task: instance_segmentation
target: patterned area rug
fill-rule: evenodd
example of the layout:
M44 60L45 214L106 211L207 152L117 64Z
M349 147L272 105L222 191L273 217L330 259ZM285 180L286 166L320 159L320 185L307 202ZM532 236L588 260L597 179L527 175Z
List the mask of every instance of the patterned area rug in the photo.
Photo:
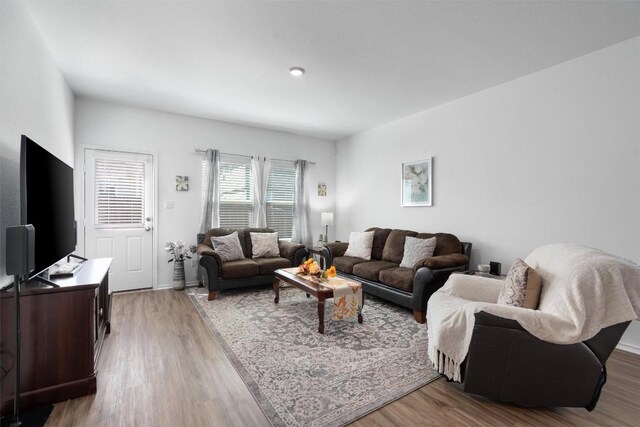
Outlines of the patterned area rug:
M206 290L194 288L188 290L188 295L263 410L274 426L343 426L440 377L431 367L427 354L427 328L415 322L411 312L367 295L363 311L364 323L359 325L356 321L331 321L331 304L326 305L324 336L318 333L317 300L292 287L283 287L280 291L280 303L275 305L273 289L267 288L220 292L216 301L208 302Z

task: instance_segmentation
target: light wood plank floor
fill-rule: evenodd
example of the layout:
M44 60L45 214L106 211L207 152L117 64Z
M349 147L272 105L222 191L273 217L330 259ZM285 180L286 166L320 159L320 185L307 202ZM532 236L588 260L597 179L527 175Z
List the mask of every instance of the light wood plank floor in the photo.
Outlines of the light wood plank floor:
M113 298L111 335L106 338L98 369L98 394L56 404L46 426L270 426L269 422L211 334L184 292L161 290L115 294ZM528 409L494 402L462 393L455 386L440 379L406 396L355 422L351 426L406 426L410 425L433 426L636 426L640 424L640 356L616 350L608 362L609 378L597 408L591 413L583 409Z

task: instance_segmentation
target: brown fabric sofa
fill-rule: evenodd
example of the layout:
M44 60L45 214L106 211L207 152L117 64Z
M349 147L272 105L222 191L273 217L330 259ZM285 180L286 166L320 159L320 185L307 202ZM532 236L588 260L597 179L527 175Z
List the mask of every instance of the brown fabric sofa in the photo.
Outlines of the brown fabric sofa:
M425 324L427 302L430 296L442 286L452 272L468 270L469 259L472 243L460 242L456 236L446 233L419 233L414 231L373 227L365 231L375 231L372 252L370 261L360 258L344 256L348 246L347 242L327 243L323 250L327 265L335 265L339 275L361 282L365 292L412 309L417 322ZM400 267L404 252L405 240L407 236L426 239L436 236L436 246L433 256L421 260L412 268Z
M274 231L267 228L243 228L237 229L215 228L210 230L205 234L198 234L197 254L199 255L199 271L201 275L201 283L209 290L208 301L215 300L218 291L272 283L275 270L299 265L307 258L308 252L304 245L280 240L279 245L280 256L269 258L253 258L250 232L270 233ZM245 259L223 262L220 256L214 249L210 238L228 235L235 231L237 232Z

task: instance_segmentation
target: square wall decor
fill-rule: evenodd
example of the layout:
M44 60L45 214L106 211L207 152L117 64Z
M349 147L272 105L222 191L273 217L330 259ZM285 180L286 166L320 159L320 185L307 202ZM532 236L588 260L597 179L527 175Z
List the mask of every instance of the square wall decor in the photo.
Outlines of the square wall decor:
M326 196L327 194L326 184L324 184L320 183L319 185L318 183L318 196Z
M403 207L426 206L432 206L432 157L429 158L408 162L402 164L401 197Z
M189 189L189 177L187 176L176 176L176 191L188 191Z

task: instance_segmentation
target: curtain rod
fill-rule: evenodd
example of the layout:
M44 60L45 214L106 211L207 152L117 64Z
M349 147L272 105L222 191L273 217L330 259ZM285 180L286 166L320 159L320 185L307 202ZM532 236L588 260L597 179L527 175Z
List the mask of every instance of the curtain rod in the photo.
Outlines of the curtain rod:
M221 152L220 154L232 156L248 158L253 159L254 157L255 156L227 153L223 153ZM194 148L193 152L200 153L205 153L208 151L198 148ZM272 160L287 162L296 162L292 160L279 159L275 158L269 158ZM316 165L316 163L314 162L309 161L308 163L312 165Z

